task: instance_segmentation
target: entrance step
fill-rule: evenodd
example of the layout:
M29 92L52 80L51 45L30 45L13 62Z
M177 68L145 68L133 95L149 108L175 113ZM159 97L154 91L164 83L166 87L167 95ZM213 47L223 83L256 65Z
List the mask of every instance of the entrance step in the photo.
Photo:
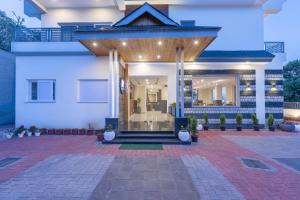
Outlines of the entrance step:
M126 133L123 132L119 134L118 135L114 140L109 142L107 141L103 141L103 144L164 144L173 145L187 144L191 144L189 143L183 143L173 134L175 133L152 133Z

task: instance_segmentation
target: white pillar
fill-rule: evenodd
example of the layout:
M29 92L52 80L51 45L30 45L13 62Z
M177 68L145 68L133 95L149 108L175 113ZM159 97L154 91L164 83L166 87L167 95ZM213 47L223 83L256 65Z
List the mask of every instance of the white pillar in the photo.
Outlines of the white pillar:
M109 114L112 119L114 116L114 65L113 50L110 50L109 53L109 100L110 98L109 105Z
M119 92L120 94L119 89L119 63L118 54L117 50L114 50L114 83L115 89L114 100L115 98L114 103L115 103L114 106L114 117L117 118L119 117Z
M265 70L263 67L261 68L256 69L256 114L260 124L265 124Z
M176 50L176 117L179 117L179 106L180 98L179 89L180 91L179 82L179 55L180 51L177 47Z
M181 51L181 117L184 117L184 86L185 88L184 84L185 86L184 81L184 48L182 48Z

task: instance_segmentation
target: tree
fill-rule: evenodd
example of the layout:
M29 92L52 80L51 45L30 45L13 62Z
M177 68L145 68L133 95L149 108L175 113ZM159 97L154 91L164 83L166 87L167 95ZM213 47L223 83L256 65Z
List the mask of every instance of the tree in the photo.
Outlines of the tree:
M0 48L5 50L10 51L11 49L11 42L13 38L15 30L17 26L22 26L23 22L24 24L24 19L20 17L18 17L13 13L16 18L16 20L14 20L6 16L5 12L4 12L0 10Z
M284 100L287 102L300 102L300 60L290 61L285 67L284 65L284 73L283 71L284 79Z

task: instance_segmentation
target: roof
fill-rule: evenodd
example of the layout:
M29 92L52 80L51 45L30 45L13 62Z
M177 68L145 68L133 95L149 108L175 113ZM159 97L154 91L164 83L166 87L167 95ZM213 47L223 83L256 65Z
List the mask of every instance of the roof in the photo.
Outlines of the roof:
M195 61L202 62L272 62L272 61L275 56L272 54L264 50L254 50L252 51L205 51L200 55L196 59Z
M140 17L145 14L149 14L152 17L159 21L164 25L169 26L179 26L179 24L174 21L163 13L146 2L141 6L134 10L129 14L114 24L113 26L126 26L130 24Z

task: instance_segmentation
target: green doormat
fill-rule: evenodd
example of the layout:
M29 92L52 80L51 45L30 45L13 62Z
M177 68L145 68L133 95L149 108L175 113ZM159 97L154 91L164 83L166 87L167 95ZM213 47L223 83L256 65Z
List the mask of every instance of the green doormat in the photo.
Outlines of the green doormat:
M118 148L121 150L163 150L163 146L160 144L123 144Z

